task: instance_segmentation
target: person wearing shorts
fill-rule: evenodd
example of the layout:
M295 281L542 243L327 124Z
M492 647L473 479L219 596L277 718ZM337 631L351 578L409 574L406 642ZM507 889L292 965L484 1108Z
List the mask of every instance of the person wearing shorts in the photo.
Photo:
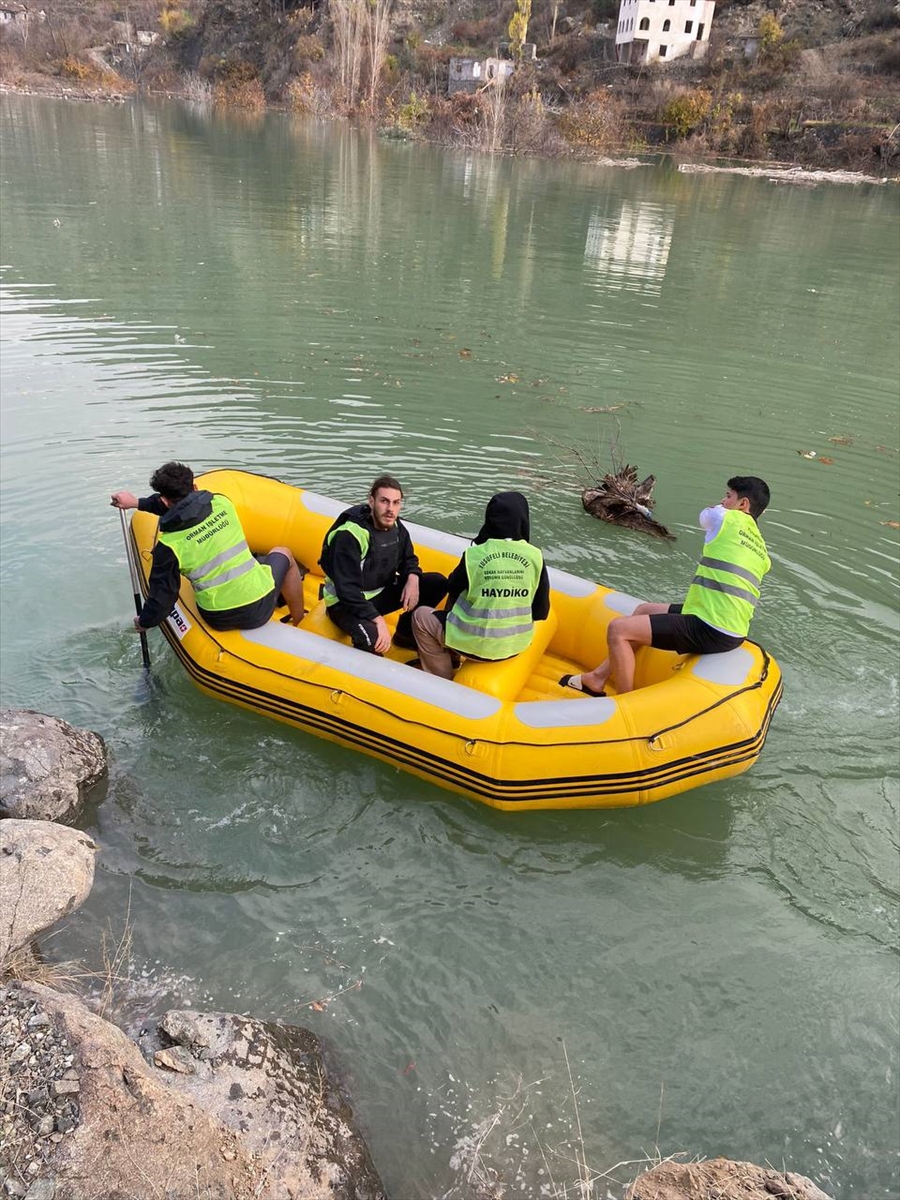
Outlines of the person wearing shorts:
M730 478L723 501L700 512L700 526L705 530L704 551L683 604L639 603L632 615L611 620L608 631L609 657L595 669L576 675L564 675L559 681L560 686L590 696L604 696L606 683L612 678L619 696L634 689L635 650L644 645L681 654L719 654L739 647L746 637L759 596L762 579L772 565L756 520L769 504L770 490L764 481L753 476Z
M199 613L210 627L218 631L257 628L269 622L281 597L288 607L292 623L297 625L304 615L302 579L307 570L299 567L289 549L281 545L258 557L251 554L238 514L228 497L196 488L191 468L172 461L157 470L149 480L155 494L141 499L124 489L111 494L111 505L123 509L136 508L159 516L159 531L153 550L147 597L140 614L134 618L135 628L141 632L161 624L172 611L179 594L182 574L191 580Z

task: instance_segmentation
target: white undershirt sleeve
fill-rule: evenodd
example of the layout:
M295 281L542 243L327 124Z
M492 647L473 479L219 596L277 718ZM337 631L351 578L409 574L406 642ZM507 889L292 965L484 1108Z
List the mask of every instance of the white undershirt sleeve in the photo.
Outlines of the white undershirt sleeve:
M716 537L720 531L727 511L722 505L716 505L703 509L699 515L699 524L706 532L704 542L708 543Z

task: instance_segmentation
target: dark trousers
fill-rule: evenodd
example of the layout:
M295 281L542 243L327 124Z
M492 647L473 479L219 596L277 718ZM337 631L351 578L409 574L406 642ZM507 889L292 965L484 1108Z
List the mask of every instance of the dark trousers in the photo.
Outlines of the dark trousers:
M377 637L377 628L374 621L362 619L350 612L340 601L326 609L329 617L341 630L349 635L355 648L373 652ZM419 580L419 604L435 608L447 594L447 578L439 572L424 573ZM382 617L401 608L401 599L404 583L396 581L387 586L371 601ZM399 616L394 640L397 644L415 648L411 622L411 611Z

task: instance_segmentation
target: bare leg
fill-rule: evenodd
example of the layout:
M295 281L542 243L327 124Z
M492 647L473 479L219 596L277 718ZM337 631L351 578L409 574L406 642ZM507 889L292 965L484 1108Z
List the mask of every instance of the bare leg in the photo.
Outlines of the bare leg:
M634 651L637 646L650 644L652 636L649 615L668 611L668 604L640 604L632 616L617 618L611 622L608 631L609 657L593 670L581 673L581 681L590 691L601 692L610 678L614 677L617 694L625 694L633 689L635 659Z
M426 606L421 606L412 612L412 626L419 653L422 670L426 673L433 674L445 679L452 679L453 673L451 654L445 647L444 638L444 631L440 621L434 616L434 609Z
M611 671L611 663L608 657L600 665L589 672L582 672L581 677L583 683L593 692L599 692L603 691L610 677Z
M608 635L612 676L615 680L617 694L621 695L633 690L634 683L635 651L637 647L651 644L652 630L648 615L635 615L627 618L618 618L610 624Z
M277 546L269 553L280 553L289 560L289 567L280 588L281 593L288 606L292 625L298 625L304 616L303 579L307 569L300 570L290 550L283 546Z

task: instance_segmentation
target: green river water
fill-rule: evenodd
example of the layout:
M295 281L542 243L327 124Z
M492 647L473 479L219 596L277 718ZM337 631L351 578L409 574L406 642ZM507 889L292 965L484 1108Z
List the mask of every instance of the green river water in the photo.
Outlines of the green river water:
M619 1196L629 1160L681 1151L788 1165L838 1197L883 1198L898 1194L898 565L900 228L894 187L776 186L763 180L681 174L669 163L631 170L486 157L377 140L337 125L295 124L279 113L247 124L175 106L91 106L0 96L2 235L2 698L99 731L113 758L107 794L83 819L101 847L91 898L49 944L51 954L99 964L102 930L121 931L130 912L133 984L120 990L119 1016L132 1026L169 1004L243 1011L307 1025L329 1040L390 1196L400 1200L472 1198L479 1161L521 1198L572 1194L577 1150L599 1174L596 1196ZM639 810L507 814L461 799L359 755L200 695L155 633L152 687L143 684L119 524L107 497L118 486L146 494L150 471L172 456L202 467L241 465L353 502L383 469L402 478L410 520L472 535L491 492L516 486L531 498L533 535L552 564L650 599L680 599L699 549L696 515L734 473L762 474L774 496L762 524L774 560L753 633L782 664L786 691L761 759L747 775ZM598 523L580 509L577 462L607 470L613 440L620 457L657 476L658 517L679 536L671 545Z

